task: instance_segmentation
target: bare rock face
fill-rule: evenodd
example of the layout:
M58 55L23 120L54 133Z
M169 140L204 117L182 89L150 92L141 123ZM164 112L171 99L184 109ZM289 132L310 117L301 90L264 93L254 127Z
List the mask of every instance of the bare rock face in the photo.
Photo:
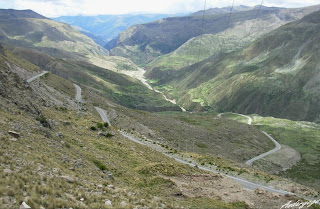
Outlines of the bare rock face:
M20 134L14 131L8 131L8 134L17 139L20 138Z
M105 205L110 206L112 205L112 202L110 200L106 200L105 203Z
M74 179L68 176L61 176L59 177L65 180L70 183L74 183L76 181Z
M2 171L6 174L12 174L14 172L10 169L5 169Z
M20 209L31 209L31 207L24 202L23 201L19 208Z

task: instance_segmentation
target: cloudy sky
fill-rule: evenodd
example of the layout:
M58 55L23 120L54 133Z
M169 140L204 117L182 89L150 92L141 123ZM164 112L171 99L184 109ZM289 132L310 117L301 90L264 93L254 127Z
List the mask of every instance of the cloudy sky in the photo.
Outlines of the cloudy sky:
M47 17L55 17L65 15L86 15L109 14L143 13L184 13L197 11L203 9L204 4L204 0L0 0L0 8L6 9L10 8L17 9L31 9ZM293 7L299 7L320 4L319 0L263 0L263 6ZM207 0L207 7L220 7L231 6L233 0ZM261 0L235 0L235 5L245 5L252 6L260 4Z

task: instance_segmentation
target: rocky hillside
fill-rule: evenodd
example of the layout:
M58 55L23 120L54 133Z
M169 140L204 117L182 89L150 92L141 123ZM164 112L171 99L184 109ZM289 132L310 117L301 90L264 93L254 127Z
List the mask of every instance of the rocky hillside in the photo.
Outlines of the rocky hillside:
M84 88L85 103L81 106L74 100L75 90L71 82L55 75L49 74L29 84L24 80L39 69L32 69L33 64L11 54L9 50L3 49L0 58L1 69L0 86L0 102L0 151L1 155L0 162L0 208L17 208L21 205L26 205L32 208L131 208L135 207L144 208L187 208L191 207L210 208L277 208L290 200L296 201L296 197L290 196L286 197L269 193L263 190L249 191L221 174L211 174L190 166L181 164L155 150L130 141L119 133L118 128L129 128L137 122L132 115L144 114L150 118L154 117L149 112L135 111L119 106L108 101L88 89ZM112 121L122 118L128 125L110 127L103 123L92 105L101 105L108 110L108 118L113 110L115 117ZM264 179L269 182L276 182L287 190L289 185L294 187L296 192L300 191L297 185L247 168L242 168L241 172L258 179ZM226 169L234 169L229 161L220 157L216 160L223 162ZM18 63L25 63L26 68ZM310 191L305 187L303 191ZM23 101L24 105L17 100Z
M112 54L129 58L137 64L144 65L148 63L158 56L170 53L172 52L192 38L199 36L202 31L202 16L198 15L192 15L183 17L167 18L150 23L132 26L120 34L115 48L111 49ZM238 39L241 39L247 36L253 22L255 22L255 26L254 31L259 33L252 33L259 35L263 32L268 32L286 23L299 19L308 14L319 9L319 6L305 8L291 9L268 7L262 7L256 22L255 19L259 7L255 7L249 10L244 11L234 12L231 17L229 27L234 31ZM204 34L215 34L222 33L226 28L229 17L229 13L216 14L212 15L208 12L210 14L205 16L204 27Z
M68 79L76 83L79 83L89 88L94 92L114 102L131 108L152 111L181 111L178 106L167 101L166 101L162 95L149 89L139 81L128 76L120 74L104 68L98 67L92 64L82 61L69 60L56 58L40 52L20 47L10 47L12 50L14 55L29 61L43 70L49 71L64 78Z
M319 64L317 57L319 56L319 22L320 12L318 11L307 16L298 21L290 23L275 30L244 48L235 52L229 53L221 53L201 62L180 70L161 80L156 84L170 91L171 89L171 95L177 99L179 103L191 108L198 105L209 106L219 111L232 111L246 113L256 113L262 115L272 115L278 117L300 120L319 121L319 88L318 84Z
M59 23L44 17L30 10L25 10L21 11L17 10L0 10L0 32L1 42L11 45L28 47L62 58L84 59L88 56L107 55L108 51L98 45L89 38L67 24Z

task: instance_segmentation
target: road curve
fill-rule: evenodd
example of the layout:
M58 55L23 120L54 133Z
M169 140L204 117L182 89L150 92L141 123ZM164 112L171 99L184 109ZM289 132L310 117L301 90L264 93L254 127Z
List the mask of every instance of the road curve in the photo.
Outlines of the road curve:
M254 161L258 160L266 156L276 152L280 150L281 149L281 145L272 137L268 134L266 132L262 131L262 133L263 133L270 139L271 139L276 146L275 148L269 151L258 156L251 159L246 162L247 165L251 165Z
M201 164L192 163L167 153L161 152L163 154L175 160L180 163L195 167L196 166L200 169L206 171L223 175L233 180L238 183L244 188L251 190L254 190L258 188L262 188L268 191L269 192L280 194L280 195L293 194L293 193L282 190L277 189L270 187L258 184L242 179L232 176L221 173L213 169L206 167L199 165ZM144 140L138 139L127 134L121 131L119 132L125 137L132 141L143 145L148 146L151 148L148 144L144 143Z
M268 134L266 132L262 131L262 133L263 133L275 144L275 148L265 153L260 154L260 155L246 161L247 166L248 165L252 165L253 162L267 156L268 155L272 154L280 150L281 149L281 145L272 137ZM251 125L252 123L252 118L246 115L241 114L237 113L230 113L232 114L239 115L248 118L248 125ZM224 113L219 113L218 116L219 117L221 118Z
M48 71L43 71L43 72L33 77L28 79L27 82L30 83L40 77L48 73Z
M106 114L105 110L102 109L98 107L95 107L95 108L98 112L101 118L104 122L108 123L109 126L111 126L111 124L106 115Z
M241 114L237 113L229 113L232 114L242 116L247 118L248 120L248 125L251 125L252 123L252 118L246 115ZM221 118L223 114L226 114L224 113L220 113L219 112L218 117Z
M79 85L73 83L74 86L76 90L76 96L75 97L77 101L81 103L82 101L81 91L82 91L80 87L81 86L77 86Z

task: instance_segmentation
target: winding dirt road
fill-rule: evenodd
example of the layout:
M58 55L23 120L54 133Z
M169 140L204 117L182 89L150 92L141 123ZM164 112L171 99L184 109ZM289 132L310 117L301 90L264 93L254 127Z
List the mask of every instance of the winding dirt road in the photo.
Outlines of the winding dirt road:
M48 71L43 71L43 72L33 77L28 79L27 82L30 83L40 77L48 73Z
M266 135L275 145L275 148L267 152L260 154L260 155L246 161L247 166L248 165L252 165L253 162L260 159L265 157L278 151L281 149L281 145L272 137L267 133L263 131L261 132ZM248 119L248 123L246 124L251 125L252 123L252 118L246 115L235 113L230 113L232 114L242 116L247 118ZM224 113L217 114L219 115L217 116L221 118Z

